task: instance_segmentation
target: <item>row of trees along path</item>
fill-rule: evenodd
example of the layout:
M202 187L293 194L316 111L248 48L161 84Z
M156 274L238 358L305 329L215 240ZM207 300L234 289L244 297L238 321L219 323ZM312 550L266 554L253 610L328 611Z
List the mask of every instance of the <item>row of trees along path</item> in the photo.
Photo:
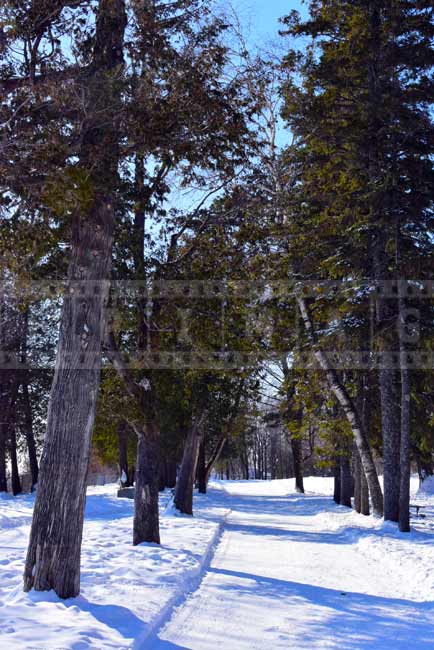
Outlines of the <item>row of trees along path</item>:
M175 507L191 515L194 482L203 493L214 466L249 478L251 461L262 474L293 471L298 491L303 492L303 471L316 463L335 470L337 500L364 513L373 512L409 531L409 483L412 460L423 474L432 469L433 436L425 415L433 393L432 374L425 366L413 370L412 356L430 349L432 320L429 286L432 223L433 149L433 10L430 2L310 2L307 22L294 11L282 20L287 53L279 59L250 54L237 31L202 0L152 1L99 0L92 11L84 1L46 0L18 3L7 0L2 9L0 36L2 108L0 265L6 281L0 298L2 362L1 377L0 490L6 490L6 450L11 460L13 493L20 492L16 430L24 432L33 485L38 484L24 577L24 589L53 590L64 599L80 593L80 555L87 479L92 446L101 457L119 454L122 483L136 483L133 543L159 542L158 490L176 483ZM42 457L38 468L35 431L45 427L44 409L48 411ZM337 365L331 352L356 351L357 362ZM292 140L281 147L277 124L282 117ZM174 349L181 364L166 368L163 353ZM190 206L174 198L176 191L190 189ZM384 493L379 485L377 459L384 465ZM54 375L47 369L57 343ZM299 49L298 37L311 43L306 52ZM199 366L187 361L199 350ZM41 298L40 287L44 281L50 291ZM289 471L282 454L291 458Z

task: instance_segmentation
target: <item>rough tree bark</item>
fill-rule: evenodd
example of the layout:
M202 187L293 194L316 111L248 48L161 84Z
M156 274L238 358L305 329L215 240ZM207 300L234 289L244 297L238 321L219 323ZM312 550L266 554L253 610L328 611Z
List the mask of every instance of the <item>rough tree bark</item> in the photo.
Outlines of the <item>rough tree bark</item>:
M374 514L381 517L383 513L383 497L380 484L367 437L363 427L358 413L349 394L341 382L336 371L332 367L325 353L317 345L316 335L310 313L304 298L298 296L297 300L306 330L313 346L314 354L319 363L321 368L325 371L329 386L335 395L343 410L351 427L360 456L362 465L368 484L373 506Z
M135 507L133 529L133 544L137 545L143 542L160 543L158 501L159 503L159 468L160 460L159 431L157 427L148 424L146 431L137 431L138 438L137 453L137 461L135 491Z
M384 519L392 521L398 521L399 517L400 466L400 437L399 380L398 373L393 369L381 368L379 372L379 378L381 409L381 424L383 445L384 513Z
M82 80L86 88L89 113L83 124L79 165L86 169L93 186L93 195L88 205L81 207L74 220L68 277L63 304L55 372L49 403L46 438L40 466L39 481L24 575L24 590L53 590L62 598L77 597L80 589L80 559L87 476L90 456L91 440L100 375L101 345L104 329L105 308L108 295L114 222L113 189L117 182L118 147L115 123L121 88L115 72L123 66L123 39L126 22L124 0L99 0L93 61L88 77Z
M400 442L400 481L399 504L399 528L401 532L410 532L410 476L411 472L410 463L410 405L411 395L410 372L408 367L406 339L405 302L404 296L407 284L404 280L399 280L399 315L398 324L400 355L401 389L401 419Z
M188 430L184 448L183 457L175 490L174 503L177 510L184 514L193 515L193 490L196 473L199 451L203 433L202 428L204 416L197 416L193 415L191 424Z
M377 306L377 339L379 343L380 353L386 353L379 367L379 380L384 471L384 516L386 520L398 521L399 513L399 490L400 486L399 467L400 439L399 391L399 374L388 362L388 353L397 352L396 339L396 297L387 296L385 289L387 282L392 277L389 269L390 255L388 247L392 234L392 220L383 211L388 207L389 197L383 196L382 206L379 200L379 193L376 189L369 198L370 222L373 235L372 245L373 259L373 274L378 293ZM367 4L369 15L370 43L368 74L369 122L366 142L368 157L368 170L371 187L378 188L384 186L384 162L378 146L382 139L379 135L383 128L384 99L383 95L384 81L380 78L382 67L381 59L384 40L381 36L381 8L378 2L372 1Z

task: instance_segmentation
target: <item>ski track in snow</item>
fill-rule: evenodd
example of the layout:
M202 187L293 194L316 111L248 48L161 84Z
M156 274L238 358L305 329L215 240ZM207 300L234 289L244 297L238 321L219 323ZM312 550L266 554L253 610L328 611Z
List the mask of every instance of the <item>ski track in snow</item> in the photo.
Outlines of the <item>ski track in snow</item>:
M396 525L360 515L331 501L332 479L306 478L307 495L295 494L292 481L213 482L208 496L195 497L195 518L172 516L168 493L162 494L162 546L143 544L136 547L131 546L132 501L115 498L115 485L89 488L83 546L81 597L62 602L53 592L24 594L21 589L21 579L34 497L0 497L0 649L13 650L213 650L220 645L230 650L286 650L323 649L424 650L433 647L434 611L434 496L422 495L418 501L429 504L425 519L414 519L411 534L400 534Z

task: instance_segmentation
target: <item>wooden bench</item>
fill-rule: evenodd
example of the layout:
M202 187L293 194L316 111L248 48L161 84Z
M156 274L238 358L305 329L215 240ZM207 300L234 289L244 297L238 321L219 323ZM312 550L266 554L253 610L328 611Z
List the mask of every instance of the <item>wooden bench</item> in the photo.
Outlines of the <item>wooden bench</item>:
M421 516L419 517L424 518L427 516L423 513L419 515L419 512L420 510L425 508L426 507L425 505L417 504L410 504L410 509L412 509L412 508L416 510L416 516Z

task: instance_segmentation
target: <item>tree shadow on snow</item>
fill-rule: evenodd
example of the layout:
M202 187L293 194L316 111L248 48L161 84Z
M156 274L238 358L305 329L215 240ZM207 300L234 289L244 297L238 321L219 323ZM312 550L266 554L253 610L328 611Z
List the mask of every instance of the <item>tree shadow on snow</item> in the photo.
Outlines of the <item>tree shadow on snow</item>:
M273 606L268 602L275 599L277 608L282 600L294 601L299 616L301 604L320 608L319 615L310 618L308 610L303 631L303 648L311 641L312 647L317 647L318 641L333 640L340 650L359 650L365 648L380 650L427 650L433 648L432 629L434 618L434 602L419 602L375 596L354 592L347 592L306 584L260 576L253 574L216 568L210 568L209 573L228 577L228 583L219 582L216 589L225 592L224 599L234 598L234 603L241 597L246 596L254 602L263 599L267 599L267 606ZM289 640L291 640L292 619L287 617L286 623ZM244 584L230 582L231 577L244 579ZM294 619L298 627L302 621Z
M115 630L125 638L136 638L144 633L148 625L140 619L130 610L126 607L110 604L98 604L89 601L82 596L80 596L70 601L65 601L66 607L71 606L77 607L82 611L90 613L94 618L110 628Z

